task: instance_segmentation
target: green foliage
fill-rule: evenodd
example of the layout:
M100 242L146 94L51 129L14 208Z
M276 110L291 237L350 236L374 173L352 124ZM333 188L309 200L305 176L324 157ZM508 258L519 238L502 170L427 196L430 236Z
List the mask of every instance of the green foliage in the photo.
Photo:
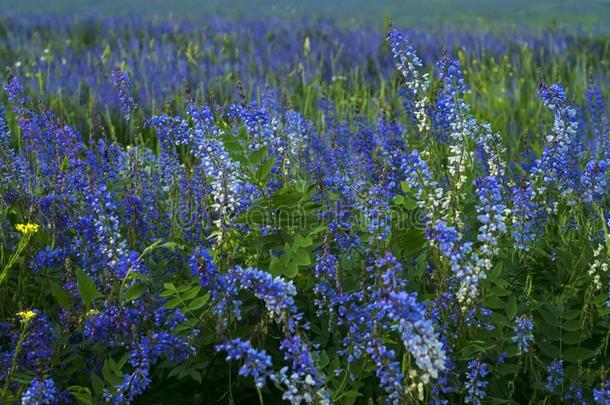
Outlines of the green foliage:
M94 281L88 276L85 273L82 269L76 269L75 272L79 293L86 310L90 308L94 305L95 300L102 297L102 295L97 289Z

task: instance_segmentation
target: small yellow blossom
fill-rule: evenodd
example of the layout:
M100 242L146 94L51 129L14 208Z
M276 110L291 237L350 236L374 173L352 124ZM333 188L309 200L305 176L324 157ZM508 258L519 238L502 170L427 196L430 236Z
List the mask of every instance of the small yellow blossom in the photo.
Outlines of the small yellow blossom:
M17 316L19 316L23 322L29 322L31 319L35 318L37 314L33 311L31 310L27 310L29 311L22 311L17 313Z
M17 224L16 227L17 231L18 231L25 235L28 234L32 234L38 232L39 228L39 224L28 223L26 224Z
M99 311L95 309L91 309L87 312L87 316L94 316L99 314Z

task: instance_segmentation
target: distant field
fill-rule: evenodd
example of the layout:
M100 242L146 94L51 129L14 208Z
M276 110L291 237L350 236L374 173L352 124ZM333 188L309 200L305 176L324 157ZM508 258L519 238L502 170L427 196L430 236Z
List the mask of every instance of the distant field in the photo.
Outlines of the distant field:
M610 0L555 0L528 1L524 0L501 1L495 0L433 0L425 1L403 0L381 0L377 1L355 0L324 1L320 0L303 1L289 0L284 1L272 0L236 0L228 2L221 0L177 0L173 1L157 0L108 0L104 1L86 0L31 0L23 2L15 2L11 0L0 0L0 6L4 13L37 13L48 12L74 14L110 14L114 15L130 13L143 14L171 14L196 18L211 14L238 15L244 17L284 16L289 17L328 17L345 22L378 22L391 15L397 23L422 26L435 25L474 25L484 28L514 26L525 26L546 27L554 25L575 25L594 26L607 25L610 14Z

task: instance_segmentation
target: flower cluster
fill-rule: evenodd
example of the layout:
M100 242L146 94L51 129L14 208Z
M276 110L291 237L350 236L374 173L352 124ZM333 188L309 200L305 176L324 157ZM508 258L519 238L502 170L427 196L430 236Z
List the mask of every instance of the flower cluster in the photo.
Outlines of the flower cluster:
M468 365L468 370L466 374L466 379L465 388L466 392L465 401L467 403L478 405L482 404L483 400L486 396L486 388L488 384L486 378L489 373L487 364L483 363L477 359L473 359Z
M538 194L546 193L548 187L555 185L562 194L569 198L577 189L575 182L575 156L577 149L577 134L580 125L574 108L567 102L565 90L561 85L556 83L549 87L543 84L540 85L539 94L545 106L554 112L554 125L551 132L545 137L545 147L543 153L536 162L531 174L535 187L534 191ZM573 204L574 200L569 202Z
M521 315L515 319L515 323L514 330L515 335L511 338L517 345L518 353L521 354L528 353L530 346L534 339L533 334L534 325L532 319L526 315Z
M417 55L414 49L400 31L394 27L390 27L387 38L390 44L397 68L405 80L405 86L409 93L409 99L413 100L414 104L413 110L416 124L419 131L423 133L430 130L430 122L427 112L429 101L427 93L430 83L428 73L423 73L419 70L422 66L422 61Z
M16 314L18 315L22 322L27 323L36 317L37 313L31 310L27 310L29 311L21 311Z
M221 344L216 347L217 351L227 351L226 361L239 360L243 360L243 364L239 371L239 375L246 377L251 375L254 379L255 383L258 388L262 388L265 384L267 378L274 379L276 378L272 370L272 358L264 351L255 349L250 342L237 338Z
M470 107L463 101L463 96L467 91L461 68L458 61L445 55L437 64L440 71L440 78L443 82L443 86L438 95L436 108L440 110L440 114L448 127L448 139L449 145L448 168L449 172L454 179L453 186L457 189L461 189L467 179L466 172L468 162L473 158L472 153L468 151L468 143L473 140L477 122L470 114Z
M432 245L437 247L447 259L455 277L456 298L467 308L478 298L480 282L493 265L492 260L497 253L498 237L506 232L506 214L508 210L504 202L504 190L500 182L504 173L504 161L501 155L503 150L498 136L494 135L488 123L480 124L470 115L470 108L462 98L467 91L459 62L445 55L438 64L442 85L432 117L437 121L442 120L446 128L449 153L446 170L452 178L449 188L443 186L441 181L436 180L427 163L416 150L402 160L402 167L406 172L407 182L417 193L418 206L426 210L426 234ZM481 222L478 238L481 246L475 246L465 238L461 231L464 223L460 207L465 196L463 190L469 171L473 171L474 155L471 145L476 145L484 154L484 168L493 174L473 181L479 201L477 208L477 219ZM391 30L391 41L405 40ZM397 68L401 70L401 59L397 57ZM416 64L412 70L422 66Z
M130 119L129 118L136 107L135 101L129 94L130 89L129 88L131 83L127 74L118 64L112 70L112 80L115 88L118 93L119 103L121 111L126 119Z
M564 373L563 360L555 360L547 367L547 382L545 386L547 390L553 393L561 389L564 382Z
M594 286L597 290L601 290L603 286L602 280L602 276L608 273L608 264L603 253L606 245L600 243L593 251L593 257L594 261L590 265L588 272L588 274L592 277Z
M608 380L603 381L599 387L593 390L593 398L596 404L606 404L610 403L610 381Z
M39 229L39 225L37 224L28 223L26 224L17 224L15 227L18 231L25 235L30 234L37 233Z
M59 392L53 380L49 378L44 379L34 379L21 397L21 405L49 405L57 403Z

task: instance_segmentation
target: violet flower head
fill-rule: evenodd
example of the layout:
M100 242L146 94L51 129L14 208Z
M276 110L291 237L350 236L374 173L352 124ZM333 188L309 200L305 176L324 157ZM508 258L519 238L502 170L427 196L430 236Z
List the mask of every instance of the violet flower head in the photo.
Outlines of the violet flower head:
M117 64L113 69L111 74L114 87L117 92L120 108L123 115L126 120L129 120L133 111L137 108L135 101L130 95L130 91L131 83L128 74Z

